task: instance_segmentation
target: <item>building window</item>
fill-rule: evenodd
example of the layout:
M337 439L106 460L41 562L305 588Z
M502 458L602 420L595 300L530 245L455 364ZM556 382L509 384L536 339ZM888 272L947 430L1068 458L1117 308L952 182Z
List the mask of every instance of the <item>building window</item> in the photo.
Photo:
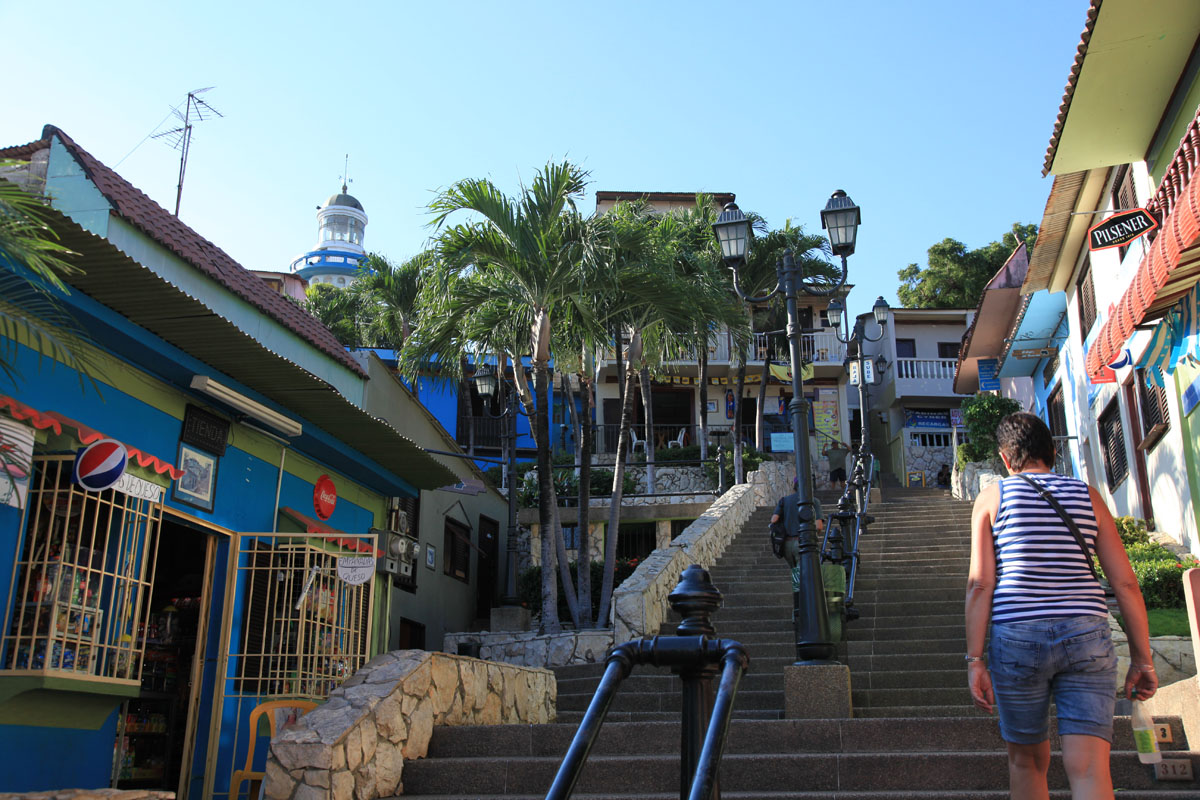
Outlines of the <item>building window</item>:
M1137 448L1145 450L1151 449L1169 429L1170 417L1166 389L1153 383L1147 386L1145 370L1139 370L1136 377L1139 387L1143 436Z
M564 547L568 550L578 550L580 545L579 538L578 525L571 525L563 524L561 528L564 540Z
M1127 477L1128 469L1120 411L1118 402L1114 399L1103 412L1099 420L1100 442L1108 488L1113 492Z
M896 354L897 358L916 358L915 339L896 339Z
M1054 468L1056 472L1066 475L1073 475L1071 464L1064 397L1063 388L1060 384L1047 400L1047 408L1048 424L1053 437L1055 449L1055 461Z
M916 446L928 448L946 448L952 445L951 434L947 433L917 433L913 432L909 434L909 442L910 446ZM961 444L965 440L965 436L960 434L959 441Z
M1129 164L1117 167L1117 172L1114 179L1111 198L1114 211L1123 211L1137 206L1133 183L1133 172ZM1129 248L1129 244L1118 247L1119 258L1123 260Z
M960 342L938 342L938 359L953 359L957 360L959 356L961 344Z
M470 572L470 552L471 548L470 529L455 520L446 519L444 529L443 559L444 573L464 582L469 582Z
M1080 277L1077 286L1077 296L1081 336L1081 339L1085 339L1096 320L1097 313L1093 278L1090 266L1090 257L1085 255Z
M1049 386L1057 373L1060 362L1060 351L1056 349L1053 356L1048 358L1042 372L1043 382L1044 386Z
M9 608L11 622L3 637L3 669L136 686L141 680L152 576L162 511L161 504L111 490L87 492L72 482L73 457L35 457L26 510L27 523L23 543L16 551Z

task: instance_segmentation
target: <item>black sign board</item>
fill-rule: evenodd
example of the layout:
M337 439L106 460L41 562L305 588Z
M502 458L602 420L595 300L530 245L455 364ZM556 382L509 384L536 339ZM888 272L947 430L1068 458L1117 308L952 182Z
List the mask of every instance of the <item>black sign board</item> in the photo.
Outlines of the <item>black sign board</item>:
M230 423L222 418L196 406L188 405L186 408L181 437L182 442L193 445L218 456L223 456L226 448Z
M1133 208L1115 213L1089 229L1089 249L1094 251L1123 246L1158 227L1158 221L1144 208Z

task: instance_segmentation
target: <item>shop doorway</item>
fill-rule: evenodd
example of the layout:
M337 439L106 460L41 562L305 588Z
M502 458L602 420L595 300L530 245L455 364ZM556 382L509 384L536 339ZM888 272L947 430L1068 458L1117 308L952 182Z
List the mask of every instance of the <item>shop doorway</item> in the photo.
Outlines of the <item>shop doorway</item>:
M149 613L136 638L145 642L139 697L127 699L120 710L115 747L113 786L124 789L157 789L180 792L186 784L185 764L190 763L200 705L193 699L205 648L200 631L204 630L210 592L206 592L212 563L213 537L200 529L189 526L168 514L163 516L149 596Z

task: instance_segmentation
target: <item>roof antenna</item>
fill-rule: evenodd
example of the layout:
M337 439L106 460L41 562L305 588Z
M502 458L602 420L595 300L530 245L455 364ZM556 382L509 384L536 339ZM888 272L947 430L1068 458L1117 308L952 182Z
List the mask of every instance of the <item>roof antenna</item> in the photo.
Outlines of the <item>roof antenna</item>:
M353 182L348 175L348 154L346 154L345 159L343 175L341 176L342 180L342 189L341 187L342 194L348 194L348 184Z
M177 188L176 204L174 214L178 217L187 162L194 124L208 119L213 116L222 117L223 115L198 96L215 87L206 87L188 93L184 113L180 113L177 108L173 109L174 116L182 122L181 126L155 134L153 138L165 138L173 149L179 149L181 153L180 167Z

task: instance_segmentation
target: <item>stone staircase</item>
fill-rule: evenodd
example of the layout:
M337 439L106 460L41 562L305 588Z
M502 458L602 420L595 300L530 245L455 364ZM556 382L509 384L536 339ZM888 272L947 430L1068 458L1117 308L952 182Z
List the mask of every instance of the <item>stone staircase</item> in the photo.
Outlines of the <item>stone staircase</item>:
M887 503L874 506L876 521L864 542L856 602L863 616L847 626L847 640L839 647L839 660L851 666L853 720L783 720L783 667L794 662L790 581L785 565L771 555L765 532L771 509L758 509L710 575L723 594L726 606L714 616L719 636L740 640L751 653L750 669L741 682L720 775L724 798L825 798L844 800L1007 798L1007 763L995 720L973 709L965 683L962 607L969 549L969 504L952 501L943 490L891 490ZM599 664L558 668L558 724L435 729L427 758L404 764L403 781L406 798L541 798L548 789L604 667ZM639 666L621 687L573 796L593 800L678 797L680 681L668 672ZM1121 798L1171 800L1200 797L1200 782L1158 783L1136 757L1127 718L1118 718L1112 761L1114 781ZM1069 797L1055 736L1050 783L1054 798ZM1188 751L1179 719L1171 719L1175 743L1163 747ZM1200 768L1195 752L1186 754Z

